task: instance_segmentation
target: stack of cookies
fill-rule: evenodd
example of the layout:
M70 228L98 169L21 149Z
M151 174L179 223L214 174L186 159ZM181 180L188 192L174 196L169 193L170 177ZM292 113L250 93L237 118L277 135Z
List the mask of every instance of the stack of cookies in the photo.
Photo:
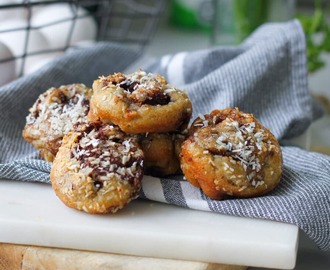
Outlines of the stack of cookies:
M100 77L94 81L92 90L81 84L64 85L58 88L54 87L41 94L30 110L23 133L24 139L35 147L40 153L41 157L53 163L50 176L53 187L57 195L67 206L90 213L101 213L116 212L139 195L143 175L165 176L180 173L179 149L184 137L181 132L186 129L190 120L192 112L192 105L186 93L167 84L166 80L162 76L151 74L140 70L128 75L117 73L104 77Z
M189 125L192 114L192 105L186 92L168 84L163 76L139 70L131 74L115 73L106 77L102 76L95 80L91 89L82 84L65 85L58 88L54 87L41 94L30 110L23 132L24 139L39 150L41 157L52 163L50 178L54 190L63 203L70 207L93 214L114 213L139 196L143 175L150 175L160 177L183 173L186 179L195 186L201 188L206 195L214 199L223 199L227 196L248 197L266 194L277 186L281 177L282 169L282 158L280 146L269 130L265 128L250 114L240 112L237 108L233 109L216 110L207 115L201 115Z

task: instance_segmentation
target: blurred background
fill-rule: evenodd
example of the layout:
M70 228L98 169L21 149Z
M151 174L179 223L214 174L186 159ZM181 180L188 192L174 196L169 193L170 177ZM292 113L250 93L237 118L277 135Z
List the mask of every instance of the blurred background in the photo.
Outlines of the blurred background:
M326 0L61 0L0 0L0 66L2 75L0 81L0 86L16 78L33 72L49 61L60 56L69 48L89 45L96 41L111 41L134 46L151 56L159 56L180 51L194 50L217 46L236 45L240 43L261 24L268 22L281 22L296 18L301 21L305 31L308 48L307 54L309 73L313 74L327 66L327 55L330 51L330 33L329 26L330 2Z
M111 41L134 45L153 56L157 56L180 51L193 50L222 45L233 45L241 43L244 39L260 25L267 22L281 22L296 18L302 22L305 31L308 48L308 65L310 73L322 69L326 64L322 54L330 52L330 36L329 32L330 2L326 0L61 0L0 0L0 63L21 59L14 63L16 72L15 76L1 77L0 86L12 79L32 72L47 62L45 58L50 60L59 56L70 47L85 46L96 41ZM37 62L41 62L34 69L29 68Z
M301 22L306 36L309 88L316 101L323 105L325 113L322 118L314 122L306 134L297 139L296 143L310 150L330 154L330 24L330 0L324 0L69 0L65 1L11 0L0 0L0 87L20 77L31 74L58 57L62 57L67 50L89 46L98 41L118 42L144 52L141 62L168 54L210 48L216 46L235 46L239 44L260 25L267 22L281 22L296 18ZM296 269L327 269L322 267L330 264L330 254L320 253L306 238L302 237L303 248L298 254L298 264Z

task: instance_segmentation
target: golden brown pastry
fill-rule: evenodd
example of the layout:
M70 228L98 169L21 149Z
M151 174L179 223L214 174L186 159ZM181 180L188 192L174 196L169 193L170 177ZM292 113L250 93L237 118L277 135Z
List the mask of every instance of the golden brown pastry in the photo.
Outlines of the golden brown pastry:
M160 177L177 174L181 172L180 165L179 156L181 145L185 137L181 134L171 133L148 133L150 134L140 135L139 142L144 153L145 161L144 159L145 174Z
M197 187L200 187L207 196L214 199L220 199L225 195L244 197L258 196L271 191L277 186L280 180L282 172L282 157L280 145L276 139L269 130L263 127L252 114L244 113L236 109L229 108L222 110L215 110L206 115L201 115L193 122L189 132L189 137L183 142L180 157L182 170L187 180Z
M26 123L23 132L23 138L34 146L40 153L41 157L50 162L53 160L61 144L63 136L73 129L75 125L78 125L85 122L89 108L89 101L92 95L92 90L83 84L71 84L69 85L64 85L57 88L54 87L41 94L30 110L30 114L27 116Z
M159 133L178 131L185 129L189 123L192 112L192 105L186 93L167 84L166 80L161 76L157 74L156 75L142 71L138 71L128 75L117 73L104 77L99 77L99 79L94 81L93 86L94 94L91 100L92 108L88 117L90 121L100 120L105 123L112 123L118 125L124 132L133 134L150 133L156 132Z
M138 144L136 139L123 133L117 126L94 123L81 126L79 131L70 132L64 136L62 145L59 150L53 163L50 176L52 186L56 194L64 204L72 208L94 214L114 213L123 207L138 196L141 188L141 182L143 175L143 153Z

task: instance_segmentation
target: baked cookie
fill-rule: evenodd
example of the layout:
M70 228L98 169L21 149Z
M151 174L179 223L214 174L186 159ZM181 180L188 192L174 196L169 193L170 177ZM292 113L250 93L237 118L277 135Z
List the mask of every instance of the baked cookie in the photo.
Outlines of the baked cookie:
M64 204L72 208L94 214L114 213L123 207L138 196L141 188L141 182L143 175L143 153L138 144L136 139L123 133L118 127L99 123L89 123L79 129L81 131L73 131L64 136L62 145L59 150L54 160L50 175L52 186L56 194Z
M244 197L258 196L271 191L277 186L280 180L282 172L282 157L280 145L276 139L269 130L263 127L252 114L244 113L236 109L229 108L222 110L215 110L206 115L201 115L193 122L189 131L189 137L183 142L180 157L182 170L187 180L197 187L200 187L207 196L214 199L220 199L225 195Z
M145 174L160 177L177 174L181 172L180 165L179 157L182 141L183 143L184 137L182 134L170 133L148 133L150 134L140 135L139 142L141 147L144 153L144 162Z
M73 129L75 125L86 122L87 114L89 110L89 105L92 94L92 90L83 84L71 84L69 85L64 85L57 88L54 87L41 94L32 107L29 114L26 119L26 123L22 134L24 139L35 147L40 153L41 157L48 161L52 162L61 144L63 136Z
M94 93L91 100L92 108L88 117L90 121L100 120L105 123L112 123L118 125L124 132L132 134L151 133L163 133L167 132L180 131L186 128L190 120L192 112L192 105L185 91L180 90L167 84L166 80L161 76L157 74L156 75L142 71L139 71L128 75L117 73L105 77L101 77L93 82L93 87Z

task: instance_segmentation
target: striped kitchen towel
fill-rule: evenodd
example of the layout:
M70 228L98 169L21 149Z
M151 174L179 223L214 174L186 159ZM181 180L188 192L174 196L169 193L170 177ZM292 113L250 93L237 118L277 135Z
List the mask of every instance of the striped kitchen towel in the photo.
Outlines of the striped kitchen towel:
M296 20L285 23L266 24L255 31L245 42L238 46L219 47L198 51L163 56L142 67L147 71L161 74L167 78L169 83L186 90L193 103L194 118L199 114L209 113L213 109L236 107L243 111L253 113L262 124L270 129L281 142L284 161L284 173L279 186L271 193L263 197L217 201L209 199L198 189L191 185L180 176L163 179L145 176L143 180L141 198L172 204L188 208L210 211L239 216L267 219L295 224L309 235L322 250L330 249L330 156L309 152L298 147L290 145L289 140L305 132L313 120L320 116L320 109L313 101L308 91L305 50L305 38L300 24ZM20 79L0 88L0 178L27 181L49 182L50 163L41 160L36 151L22 139L21 134L29 108L40 93L52 86L78 82L90 85L97 76L122 71L138 58L139 54L125 47L112 44L101 43L92 48L72 51L36 73Z

